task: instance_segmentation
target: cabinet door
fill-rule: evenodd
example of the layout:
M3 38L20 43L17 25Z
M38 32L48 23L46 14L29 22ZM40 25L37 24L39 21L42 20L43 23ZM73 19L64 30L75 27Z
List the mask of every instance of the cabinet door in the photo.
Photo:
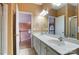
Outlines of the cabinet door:
M34 49L34 36L32 34L32 46Z
M37 45L36 41L36 37L34 35L34 47L36 51L36 43Z
M32 44L34 45L32 45L35 50L36 50L36 38L33 34L32 36Z
M33 36L32 38L33 42L33 46L35 49L38 55L39 53L40 55L40 41L37 37Z
M42 42L41 41L40 48L40 54L42 55L46 55L46 45Z
M46 55L57 55L57 53L53 50L51 48L47 47L46 51Z
M40 41L37 37L36 42L36 46L37 54L40 54Z

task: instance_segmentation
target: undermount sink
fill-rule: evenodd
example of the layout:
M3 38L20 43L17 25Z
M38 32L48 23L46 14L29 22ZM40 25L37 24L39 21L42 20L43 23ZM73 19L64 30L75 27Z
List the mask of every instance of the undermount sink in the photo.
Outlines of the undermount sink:
M61 37L58 35L56 35L46 34L46 36L57 38Z
M48 40L48 42L59 46L61 45L65 45L65 41L54 40L50 39L52 40Z

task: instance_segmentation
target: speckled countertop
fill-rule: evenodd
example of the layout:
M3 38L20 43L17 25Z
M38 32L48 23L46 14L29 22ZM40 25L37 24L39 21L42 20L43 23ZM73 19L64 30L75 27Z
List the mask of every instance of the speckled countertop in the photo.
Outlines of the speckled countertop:
M32 33L33 35L42 41L53 49L57 52L61 54L62 55L66 54L73 51L74 50L78 48L79 48L79 45L68 41L64 41L64 43L60 43L58 40L58 38L54 37L55 35L52 37L48 36L44 34L36 33ZM56 43L56 41L57 41L57 42Z

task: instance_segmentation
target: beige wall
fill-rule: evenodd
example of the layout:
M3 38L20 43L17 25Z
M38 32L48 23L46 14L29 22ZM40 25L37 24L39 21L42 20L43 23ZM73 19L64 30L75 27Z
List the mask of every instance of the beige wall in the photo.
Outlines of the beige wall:
M57 18L57 10L51 9L50 8L49 13L51 16L56 16Z
M67 14L66 19L66 27L67 33L66 31L67 36L70 36L69 27L69 17L77 15L76 14L76 8L70 4L68 4L67 7L67 11L66 16Z
M68 5L68 17L73 16L75 16L76 13L75 12L76 8L73 6L69 4Z
M54 7L49 3L45 3L41 6L43 6L43 9L48 9L49 14L52 16L57 16L57 11L51 7Z
M57 10L57 16L65 15L66 17L66 6L63 6L63 7Z
M34 15L36 15L40 13L42 8L40 5L38 5L30 3L27 3L23 4L25 3L21 4L22 3L18 4L19 10L20 11L30 12Z

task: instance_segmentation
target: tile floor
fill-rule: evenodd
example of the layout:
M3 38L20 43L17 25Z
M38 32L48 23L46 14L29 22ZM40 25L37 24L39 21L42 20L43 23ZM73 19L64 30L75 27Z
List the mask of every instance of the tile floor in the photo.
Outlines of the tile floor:
M20 55L35 55L35 53L34 49L30 48L26 48L24 49L20 49Z
M27 48L31 48L31 43L29 43L26 39L25 41L21 41L20 44L20 48L23 49Z

